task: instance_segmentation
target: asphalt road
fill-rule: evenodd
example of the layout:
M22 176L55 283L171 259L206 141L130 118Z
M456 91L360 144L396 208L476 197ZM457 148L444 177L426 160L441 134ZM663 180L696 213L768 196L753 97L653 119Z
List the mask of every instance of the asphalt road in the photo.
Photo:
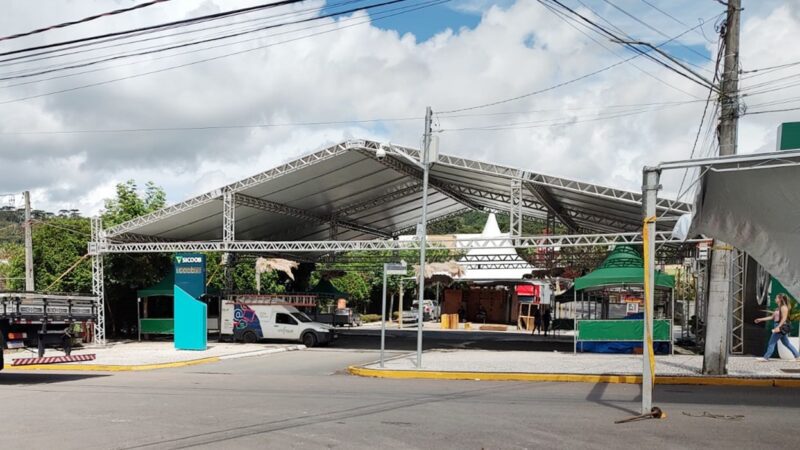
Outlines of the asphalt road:
M0 372L0 403L3 413L2 448L122 449L181 448L455 448L459 449L570 448L606 449L645 448L796 448L796 433L800 390L773 388L750 388L667 386L656 389L655 402L669 414L667 419L617 425L613 421L636 413L640 399L638 386L626 385L370 379L346 375L345 366L375 360L375 352L337 349L313 349L167 370L102 374Z

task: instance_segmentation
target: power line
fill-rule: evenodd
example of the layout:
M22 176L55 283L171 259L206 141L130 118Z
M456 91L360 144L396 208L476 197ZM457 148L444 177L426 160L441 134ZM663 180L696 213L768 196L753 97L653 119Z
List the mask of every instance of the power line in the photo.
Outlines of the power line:
M401 11L390 14L385 14L380 17L369 18L356 23L335 28L281 41L258 46L251 48L225 54L149 71L117 78L105 80L53 91L46 92L4 101L0 101L0 105L15 103L48 96L76 91L88 88L100 86L126 80L164 72L193 65L217 60L287 43L334 32L368 23L373 22L427 8L449 2L451 0L434 0L415 6L409 6L404 9L398 8Z
M6 81L16 79L33 77L50 73L86 67L107 62L139 56L143 56L192 46L231 38L266 30L287 26L325 19L366 9L371 9L403 2L409 0L389 0L384 2L330 13L292 21L268 25L250 30L200 40L182 44L178 44L139 52L119 55L93 61L56 68L27 73L22 75L0 77L0 81Z
M609 0L602 0L606 3L619 11L630 18L651 30L666 38L669 38L669 36L660 30L650 25ZM695 54L709 61L712 61L712 59L706 55L702 54L680 42L678 44Z
M148 2L129 7L98 14L73 21L65 22L58 24L8 36L0 37L0 41L10 40L32 35L41 33L55 29L63 28L95 20L101 18L120 14L140 9L160 3L166 2L170 0L153 0Z
M553 85L549 87L512 97L491 102L472 106L453 109L443 111L439 114L447 114L475 110L499 105L519 100L551 91L577 82L591 77L621 65L640 56L646 52L638 50L635 55L615 63L585 74L573 79ZM701 23L660 44L656 47L662 46L672 41L681 37L692 30L704 25ZM720 14L713 17L721 16Z
M84 43L107 38L124 36L144 32L149 32L193 24L211 20L217 20L221 18L248 13L255 11L289 5L301 2L306 0L282 0L277 2L258 5L229 11L206 15L188 19L184 19L160 24L91 36L48 44L24 48L0 53L0 56L5 56L61 47L68 45L80 43Z
M672 19L676 22L685 27L688 27L688 25L671 14L661 9L652 3L647 0L641 0L641 1L662 14Z
M164 35L148 37L143 39L131 40L110 45L95 47L36 58L2 64L0 66L16 65L29 63L35 61L44 60L85 53L92 53L105 49L126 46L148 41L169 39L179 35L190 34L217 28L228 28L251 22L276 22L276 19L283 17L299 17L316 14L324 10L355 3L362 3L368 0L348 0L343 2L327 4L324 6L274 14L263 17L197 29L192 29ZM33 68L18 70L0 74L3 78L15 75L23 75L41 71L94 61L102 58L125 55L132 51L141 51L165 48L167 45L186 44L196 43L200 39L212 37L225 36L232 31L236 32L243 31L255 32L260 30L260 25L255 26L241 27L217 33L212 33L188 39L142 47L135 49L125 50L120 53L101 55L60 63L49 64ZM248 40L238 42L248 42Z
M48 135L71 134L94 134L117 133L158 132L181 131L199 131L229 129L249 129L287 127L312 126L338 125L404 121L413 121L422 120L424 117L402 117L398 118L384 118L357 120L341 121L297 122L263 124L223 125L199 126L173 127L158 127L136 128L112 129L57 130L49 131L29 131L7 132L0 132L0 135Z
M695 73L689 70L684 66L679 64L680 68L687 70L689 74L673 66L670 62L675 62L674 58L663 52L657 48L666 44L666 42L656 46L646 45L657 53L667 58L669 62L665 62L658 58L638 48L637 45L646 44L641 42L629 42L588 18L558 0L539 0L540 4L548 1L554 4L590 25L604 35L608 37L613 41L622 45L652 61L685 78L706 88L711 87L707 80Z
M752 115L765 114L783 112L787 112L800 110L800 107L793 107L795 108L776 109L770 110L752 111L748 111L741 115Z
M623 58L618 53L611 49L576 26L577 25L581 26L595 32L584 23L582 23L549 5L542 3L547 9L571 27L575 29L601 47L618 57ZM666 86L692 97L696 98L694 95L673 85L640 67L633 62L629 61L631 65L641 72ZM614 25L614 24L598 15L599 17L611 26L622 32L623 31ZM577 1L591 10L588 6L580 0ZM572 22L576 22L574 26Z

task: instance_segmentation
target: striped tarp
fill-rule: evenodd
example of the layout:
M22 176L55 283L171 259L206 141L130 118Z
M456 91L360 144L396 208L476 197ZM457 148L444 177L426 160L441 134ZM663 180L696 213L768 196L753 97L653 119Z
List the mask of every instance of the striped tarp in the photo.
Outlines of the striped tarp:
M16 358L12 360L12 366L34 365L45 364L91 361L95 360L96 356L95 354L84 354L80 355L62 356L28 358Z

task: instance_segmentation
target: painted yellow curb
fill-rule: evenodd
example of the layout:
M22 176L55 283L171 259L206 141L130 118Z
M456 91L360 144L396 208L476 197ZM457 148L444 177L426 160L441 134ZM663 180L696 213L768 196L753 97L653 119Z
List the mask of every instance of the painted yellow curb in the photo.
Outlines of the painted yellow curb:
M210 357L206 358L184 361L157 364L135 365L118 365L82 364L51 364L45 365L13 366L7 366L5 371L38 371L43 370L48 371L98 371L109 372L132 371L144 371L171 368L190 366L221 361L219 357Z
M643 377L636 375L616 375L604 374L594 375L572 374L543 373L471 372L456 372L373 369L355 366L350 366L347 371L354 375L365 377L400 379L468 380L495 381L563 382L630 384L641 384ZM800 379L756 378L681 376L657 376L654 383L664 385L696 385L719 386L779 387L800 387Z

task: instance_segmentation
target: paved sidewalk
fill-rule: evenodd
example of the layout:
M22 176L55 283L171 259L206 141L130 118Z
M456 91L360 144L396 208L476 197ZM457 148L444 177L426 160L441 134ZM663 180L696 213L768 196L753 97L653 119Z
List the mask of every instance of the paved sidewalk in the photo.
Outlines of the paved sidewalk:
M73 350L72 355L91 354L96 354L96 360L92 361L69 363L69 366L76 365L90 366L94 365L113 366L143 366L180 363L210 358L225 359L254 356L285 351L304 349L304 345L288 344L246 344L210 342L206 351L195 351L175 350L173 342L151 342L119 341L110 343L103 347L91 347L77 348ZM6 353L5 357L8 368L12 368L11 361L15 358L22 358L35 357L35 353L28 351ZM53 349L47 349L46 356L63 356L63 352ZM64 367L64 364L55 364L51 367Z
M433 350L424 352L422 362L422 370L434 372L466 372L489 373L607 375L642 375L642 355L616 355L608 354L508 351L503 352L478 350ZM783 378L800 379L800 362L774 359L769 362L758 362L752 357L734 357L729 358L728 368L730 377L754 378ZM656 356L656 375L661 376L701 376L702 356L698 355ZM415 371L416 353L410 353L386 361L383 370L396 371ZM368 369L380 369L378 363L363 366Z

